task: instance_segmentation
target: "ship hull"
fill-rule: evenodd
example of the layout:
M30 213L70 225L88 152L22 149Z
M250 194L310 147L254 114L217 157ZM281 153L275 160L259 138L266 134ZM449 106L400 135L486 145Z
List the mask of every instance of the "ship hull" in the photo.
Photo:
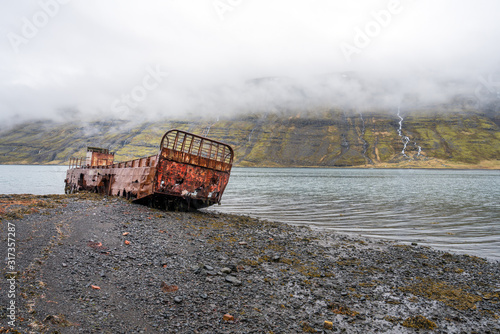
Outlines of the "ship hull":
M106 164L113 159L110 153L102 149L87 156L87 164L73 165L67 170L65 192L90 191L110 196L121 196L138 203L145 204L162 209L187 211L200 209L220 202L221 198L229 179L233 156L233 151L228 145L178 130L171 130L165 134L162 139L160 152L156 155L119 163ZM99 159L94 159L94 153L99 154Z

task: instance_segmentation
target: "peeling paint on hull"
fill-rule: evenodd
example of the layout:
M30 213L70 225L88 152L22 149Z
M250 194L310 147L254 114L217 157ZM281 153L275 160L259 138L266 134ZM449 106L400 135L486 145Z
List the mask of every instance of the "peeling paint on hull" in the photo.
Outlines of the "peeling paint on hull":
M121 196L136 202L163 209L187 211L207 207L220 202L225 188L228 182L234 156L233 150L229 145L200 136L179 130L170 130L162 138L158 155L113 164L113 154L104 149L96 148L88 148L85 164L82 159L71 159L65 182L65 193L71 193L82 190L92 191L111 196Z

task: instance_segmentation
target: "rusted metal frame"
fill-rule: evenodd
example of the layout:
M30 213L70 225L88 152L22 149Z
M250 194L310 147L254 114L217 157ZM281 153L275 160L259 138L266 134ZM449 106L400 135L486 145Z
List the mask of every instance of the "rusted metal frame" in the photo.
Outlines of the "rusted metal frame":
M209 143L208 155L207 160L207 168L211 168L210 165L211 160L212 148L213 147L212 143Z
M197 163L192 160L193 156L189 156L185 159L181 161L204 167L219 169L225 171L229 170L230 166L232 164L234 153L231 147L223 143L209 139L205 140L205 137L187 133L191 141L190 144L190 148L187 153L189 154L195 155L196 148L198 149L196 155L198 159ZM174 129L165 134L162 139L162 147L165 147L165 139L167 139L167 147L175 150L177 145L176 142L181 134L187 134L183 131ZM218 153L222 144L223 149L222 155L217 153L215 160L223 163L212 165L209 160L213 160L211 154L212 147L216 145L217 143L217 149ZM174 135L175 140L171 146L171 139ZM230 151L226 153L226 147ZM199 140L199 146L197 145L197 140ZM189 157L189 161L185 160ZM203 156L208 155L207 158Z
M164 154L166 159L188 164L217 170L222 171L226 171L230 170L231 164L231 157L229 153L225 153L225 162L223 159L222 161L211 159L204 157L207 154L199 155L195 155L192 150L191 154L187 153L177 152L170 149L165 148L165 153ZM219 150L216 154L220 157L222 156L219 146ZM209 147L209 144L204 146ZM213 152L210 154L213 155Z
M187 158L185 162L191 164L196 165L199 160L198 157L198 155L194 153L194 149L195 151L197 147L196 142L196 138L195 138L191 136L190 137L189 147L187 149L186 154Z
M200 149L201 147L202 149L204 140L207 140L209 142L225 146L229 148L231 147L219 141L214 140L201 136L193 134L188 133L184 131L176 129L175 129L168 131L163 137L161 143L163 148L165 145L165 140L166 138L168 142L169 140L168 135L172 134L172 133L176 132L176 140L180 133L184 134L188 134L191 137L195 138L204 139L203 140L200 144ZM176 141L172 146L174 149L176 145Z
M203 178L190 179L187 174L189 170L195 171L191 168L184 168L177 170L184 175L178 175L184 179L188 178L187 182L193 182L190 187L186 188L189 192L193 192L197 184L203 186L205 190L200 193L200 198L185 196L194 201L206 201L207 204L216 202L220 203L221 196L225 189L228 176L233 157L232 148L226 144L178 130L171 130L164 135L162 139L162 144L158 155L146 158L142 158L116 164L114 163L108 165L110 159L105 159L105 165L91 166L80 166L83 168L90 168L106 171L105 175L89 184L95 184L96 181L101 185L99 190L111 195L112 189L120 191L123 189L116 189L112 186L116 177L109 168L130 168L140 167L145 164L149 166L153 165L157 168L153 175L153 183L150 190L154 194L156 190L159 190L159 174L166 180L172 180L163 170L159 173L161 160L165 161L163 167L168 166L167 160L172 160L178 163L191 165L195 168L206 168L214 172L202 172L198 175ZM70 160L70 164L75 166L82 165L83 158ZM140 196L142 181L138 189L134 186L127 194L133 191L137 191L137 196ZM210 190L218 192L216 197L207 197ZM218 180L215 184L210 184L211 178L217 175ZM226 175L219 174L221 172ZM145 192L141 192L147 196Z
M180 143L179 141L177 145L178 147L180 144L180 147L176 150L182 153L183 151L182 149L186 135L185 133L183 137L182 134L179 134L179 139L181 139Z
M193 163L194 157L193 153L192 155L192 150L195 138L191 137L189 145L187 152L188 158L189 158L187 162L189 163Z
M198 163L201 167L204 161L203 152L204 143L204 140L203 137L200 141L200 146L198 152L199 161L198 162Z
M211 146L213 147L211 148L215 148L215 152L214 157L216 159L210 159L212 160L213 168L216 169L217 169L218 156L219 146L221 145L216 144Z
M188 153L191 154L194 141L194 138L191 138L191 141L188 149Z
M222 196L222 195L224 192L227 185L227 183L223 184L217 196L217 203L220 204ZM221 182L222 182L219 178L219 186Z
M225 161L225 151L226 149L225 144L222 148L221 159L221 161L224 165Z
M197 180L204 184L208 184L209 179L205 177L210 174L212 178L215 174L218 178L218 183L212 185L218 193L219 197L209 197L197 198L189 196L184 196L185 199L189 198L197 200L206 200L215 203L220 201L221 193L224 191L221 187L221 182L226 179L228 175L229 173L221 171L218 171L204 167L198 166L192 166L191 168L199 169L198 168L206 169L206 171L199 173L205 176L202 180ZM168 183L170 183L174 180L166 175L169 175L162 172L166 171L163 168L170 163L163 159L164 162L159 164L159 168L156 173L155 188L158 193L161 193L166 195L177 196L176 194L168 191L164 191L158 192L158 190L160 175L162 180L166 177L169 181ZM178 175L183 178L185 183L188 184L193 181L195 181L188 177L187 176L190 168L181 162L172 161L172 163L177 164L177 166L185 165L181 168L175 167L176 173L184 173ZM227 175L227 176L220 175L220 173ZM195 189L190 189L191 192ZM196 184L190 184L193 186ZM209 188L213 189L212 187Z
M162 137L162 139L160 149L160 151L156 157L157 157L156 166L156 170L154 174L153 180L153 184L152 191L153 195L156 193L157 189L158 179L159 169L161 162L161 156L163 148L163 141L168 132Z
M178 132L176 135L176 139L175 144L173 149L175 150L173 151L180 151L176 148L179 146L179 140L181 133Z
M179 157L182 162L185 162L185 155L184 150L186 139L186 134L184 134L182 141L181 148L180 146L179 152L180 150L179 155L181 157Z
M184 136L182 142L180 151L183 152L184 152L185 145L186 141L187 133L184 133Z
M173 146L174 151L177 144L179 133L180 132L177 132L175 137L173 145Z

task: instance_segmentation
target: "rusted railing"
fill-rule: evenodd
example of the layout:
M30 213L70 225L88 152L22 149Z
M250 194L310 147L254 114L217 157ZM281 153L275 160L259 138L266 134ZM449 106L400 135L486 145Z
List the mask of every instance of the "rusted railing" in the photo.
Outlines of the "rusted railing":
M232 166L234 153L232 148L226 144L179 130L170 130L162 137L160 154L165 159L226 172L230 171ZM127 161L108 164L106 158L95 159L97 165L93 165L92 158L70 158L69 164L69 168L124 168L147 167L156 166L158 162L158 155L151 156ZM112 155L108 150L95 148L89 148L88 151L94 154Z
M234 153L231 147L223 143L179 130L171 130L166 133L162 139L161 144L161 154L164 158L182 163L186 163L218 170L223 171L231 171Z
M83 166L83 162L87 161L86 160L86 158L70 158L69 162L69 166L67 166L71 169L72 168L82 168Z
M115 163L110 166L113 168L123 168L144 167L152 167L156 166L158 157L157 158L157 154L152 156L146 157L132 160L128 161Z
M89 166L86 162L87 159L85 157L79 158L69 158L69 168L88 168L92 169L115 168L122 168L145 167L152 167L156 166L158 158L156 154L152 156L146 157L127 161L121 162L117 162L110 165Z
M88 147L86 157L69 159L69 167L65 181L66 185L65 192L70 193L81 190L93 191L114 196L121 196L156 207L161 208L184 210L204 208L219 202L229 179L234 155L232 148L226 144L179 130L170 130L162 138L159 152L155 155L122 162L114 162L114 154L107 149Z

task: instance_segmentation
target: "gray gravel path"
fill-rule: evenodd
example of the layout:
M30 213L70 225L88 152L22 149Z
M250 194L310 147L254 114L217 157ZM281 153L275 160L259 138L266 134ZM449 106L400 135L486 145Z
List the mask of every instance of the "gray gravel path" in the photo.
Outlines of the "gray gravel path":
M70 196L28 196L39 203L18 207L12 206L1 217L2 242L0 248L3 258L7 252L7 226L9 222L16 225L17 314L15 330L23 333L327 333L500 333L500 264L473 256L449 254L417 245L402 245L391 242L350 237L345 235L262 221L243 216L203 213L164 212L133 204L121 199L100 197L95 195L74 195ZM0 305L1 333L15 333L8 325L8 281L1 281ZM19 197L3 195L2 200L14 202ZM4 267L2 277L8 277L7 271Z

